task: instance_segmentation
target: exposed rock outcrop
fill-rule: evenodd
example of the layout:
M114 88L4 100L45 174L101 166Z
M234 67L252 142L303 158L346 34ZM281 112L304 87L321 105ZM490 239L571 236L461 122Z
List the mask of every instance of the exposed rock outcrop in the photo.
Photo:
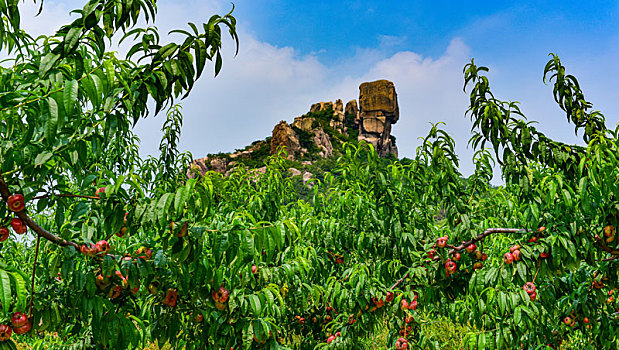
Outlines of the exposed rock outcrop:
M280 148L285 147L288 155L288 159L294 159L294 154L301 148L298 137L294 130L290 126L287 122L282 121L273 128L271 143L270 154L274 154L278 152Z
M338 98L333 105L333 117L330 121L330 126L338 131L338 132L343 134L346 133L344 122L345 117L344 112L342 100Z
M306 184L313 176L314 175L310 172L307 172L307 171L303 173L302 178L304 184Z
M209 169L207 165L206 164L206 160L207 162L208 158L202 158L194 160L188 172L188 177L193 177L193 173L196 172L201 173L199 174L204 175Z
M392 154L397 157L397 147L393 143L391 137L391 125L395 123L399 120L399 110L396 91L393 83L386 80L373 81L360 84L359 109L360 124L358 139L366 141L372 144L380 156L386 156Z
M329 109L333 109L333 102L320 102L318 103L312 104L312 106L310 108L310 113L314 113Z
M333 153L333 147L329 135L325 133L322 128L319 128L314 131L314 135L313 139L314 143L322 150L319 154L321 157L326 158L330 157Z
M212 155L194 161L188 172L189 177L193 172L204 174L208 171L215 171L225 175L229 175L234 167L243 164L251 168L257 168L264 164L263 160L270 154L275 154L282 148L286 149L288 159L301 161L302 167L290 171L293 176L302 175L305 182L311 175L304 170L320 157L325 158L340 154L344 142L365 141L373 145L380 156L398 155L395 139L391 134L392 125L399 120L399 110L396 91L393 83L386 80L362 83L359 88L360 92L358 101L353 99L344 105L342 100L338 99L334 102L321 102L312 104L308 113L295 118L292 124L282 121L274 127L271 137L261 141L257 141L242 150L227 154ZM264 170L260 167L258 173Z
M306 131L310 131L312 128L313 123L315 118L300 116L295 118L293 123L292 126L293 126Z
M358 111L359 113L357 101L354 99L346 103L345 112L346 114L350 114L354 115L358 117Z
M354 117L353 122L354 128L358 130L359 124L359 111L357 101L354 99L348 102L347 103L345 109L345 115L351 115Z
M296 176L300 176L302 175L301 171L295 168L289 168L288 171L290 172L291 176L292 177Z

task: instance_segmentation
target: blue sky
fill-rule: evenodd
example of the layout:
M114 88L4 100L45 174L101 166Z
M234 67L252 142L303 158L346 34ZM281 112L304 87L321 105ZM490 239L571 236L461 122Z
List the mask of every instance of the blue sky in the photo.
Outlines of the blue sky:
M618 13L618 2L544 1L321 1L271 1L241 0L237 4L239 21L251 27L257 38L275 45L295 47L302 54L318 53L318 57L326 63L347 57L354 49L380 46L384 36L393 37L391 50L411 50L426 56L437 57L454 37L459 37L479 53L500 58L517 53L528 53L532 50L541 50L545 52L575 44L574 51L584 49L609 49L617 45Z
M455 138L465 176L472 171L471 157L473 150L467 148L471 122L464 117L468 97L462 90L462 67L474 57L477 64L489 66L491 85L498 98L519 101L528 119L539 121L539 128L550 136L569 142L580 142L552 99L552 87L543 85L541 77L550 52L558 53L569 72L578 78L587 98L607 116L607 125L615 127L619 119L619 1L584 2L580 1L352 1L237 0L235 4L241 44L239 55L234 58L231 41L226 39L223 71L218 78L206 75L198 82L191 96L182 102L185 120L180 147L193 153L196 158L207 154L233 150L270 135L273 127L281 120L292 121L294 117L306 113L313 102L357 99L359 83L382 78L393 80L399 96L401 119L393 128L401 156L413 157L420 137L426 134L432 122L446 122L445 128ZM204 22L214 13L225 13L232 7L228 0L160 0L157 24L162 33L174 28L184 27L186 22ZM36 33L49 33L67 20L69 10L80 6L85 1L69 0L46 0L43 15L34 19L34 5L25 2L22 21L26 28ZM141 121L136 130L141 139L144 154L157 153L162 116Z

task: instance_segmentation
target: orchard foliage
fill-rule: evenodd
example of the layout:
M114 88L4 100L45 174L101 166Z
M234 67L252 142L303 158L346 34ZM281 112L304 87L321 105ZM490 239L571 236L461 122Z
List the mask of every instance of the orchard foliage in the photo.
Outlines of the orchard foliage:
M577 132L582 130L586 146L569 145L550 139L525 120L516 103L500 101L492 94L485 68L469 63L464 72L470 103L476 171L468 180L461 176L453 139L435 124L412 160L390 161L379 158L371 146L350 144L323 181L311 180L308 199L300 200L280 154L269 159L265 174L239 167L227 177L212 173L197 177L188 166L191 157L176 150L183 118L176 100L187 95L209 61L217 75L221 68L222 27L237 41L233 15L213 16L201 28L190 23L189 30L173 31L183 37L182 43L160 44L157 29L137 27L141 20L155 20L155 0L93 0L76 12L78 18L49 37L31 38L19 28L19 12L14 2L1 2L0 46L14 57L9 68L0 68L0 228L0 304L0 348L14 348L15 337L43 348L46 334L55 333L73 348L139 348L150 342L188 349L313 348L360 349L374 332L388 328L387 348L442 348L432 334L421 331L441 314L471 331L463 335L471 349L559 347L564 340L591 349L618 347L615 291L617 287L618 151L617 130L607 130L602 113L592 110L575 78L567 74L558 57L553 55L543 74L553 85L553 96ZM141 159L132 126L149 113L148 106L167 111L158 158ZM122 59L105 43L118 37L135 43ZM496 188L490 185L496 157L507 185Z

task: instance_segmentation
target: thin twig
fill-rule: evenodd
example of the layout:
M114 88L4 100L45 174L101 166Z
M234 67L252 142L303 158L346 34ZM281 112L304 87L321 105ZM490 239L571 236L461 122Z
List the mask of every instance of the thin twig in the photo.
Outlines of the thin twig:
M532 282L535 282L537 276L539 272L541 265L541 258L538 258L538 264L536 272Z
M598 260L604 262L611 261L619 259L619 256L613 256L613 257L600 260Z
M451 248L448 254L452 254L463 250L470 245L481 240L490 235L494 233L512 233L529 232L533 231L526 229L504 228L488 228L482 233L468 241L464 241L460 246L447 245ZM410 275L410 271L413 267L412 265L405 275L391 286L390 289L396 288ZM432 260L437 260L441 258L437 256Z
M606 243L600 236L596 234L594 238L601 250L602 250L615 256L619 256L619 250L610 248Z
M32 275L31 290L31 295L29 309L29 317L32 318L32 313L34 297L35 277L36 270L36 266L39 252L41 236L38 236L37 241L34 260L33 267Z

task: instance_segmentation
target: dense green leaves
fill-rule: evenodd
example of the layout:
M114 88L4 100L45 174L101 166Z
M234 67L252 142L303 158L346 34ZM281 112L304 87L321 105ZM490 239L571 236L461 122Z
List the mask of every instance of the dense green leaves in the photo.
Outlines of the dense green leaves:
M280 153L269 158L263 173L240 166L225 176L210 172L201 177L190 166L192 155L177 150L182 124L181 108L174 100L187 95L210 61L216 76L222 70L222 26L237 44L236 21L231 13L170 33L183 40L161 44L157 29L137 27L140 20L152 21L157 11L153 0L112 1L92 0L75 13L77 18L51 36L32 39L19 30L19 12L13 2L0 1L0 47L14 53L13 67L0 68L0 174L8 192L25 194L28 212L46 233L60 238L42 241L36 265L32 236L20 243L12 237L1 245L0 286L1 322L32 304L31 320L35 331L58 332L60 338L91 348L140 348L150 341L178 348L361 348L376 329L386 329L386 346L392 348L400 337L408 338L409 348L441 348L438 338L424 332L438 314L467 329L462 337L471 349L532 348L568 341L596 348L616 348L617 302L611 298L619 280L616 266L617 238L604 232L619 225L617 131L607 130L600 112L591 112L577 81L553 55L544 76L554 83L554 98L578 131L583 128L587 146L568 145L548 138L524 119L517 103L500 101L492 94L485 68L470 63L464 68L465 86L471 88L468 114L472 119L475 174L463 179L453 138L434 124L413 158L396 161L380 158L369 144L346 144L332 169L300 188ZM167 109L158 158L140 158L132 126L149 113ZM115 57L106 44L120 31L132 43L126 58ZM459 260L449 251L471 238L488 257L479 269L479 259L461 249ZM495 154L507 185L491 186ZM522 258L512 264L503 263L503 254L518 243ZM111 250L92 256L86 249L105 239ZM11 216L5 204L0 204L0 226L7 226ZM480 237L490 227L520 228ZM536 297L522 290L525 282L536 282ZM456 271L446 274L447 259L457 260ZM28 274L34 265L35 289L30 291ZM437 247L437 238L448 236L449 247ZM565 325L565 316L579 320L575 325ZM401 308L403 301L415 307ZM328 344L330 335L340 334Z

